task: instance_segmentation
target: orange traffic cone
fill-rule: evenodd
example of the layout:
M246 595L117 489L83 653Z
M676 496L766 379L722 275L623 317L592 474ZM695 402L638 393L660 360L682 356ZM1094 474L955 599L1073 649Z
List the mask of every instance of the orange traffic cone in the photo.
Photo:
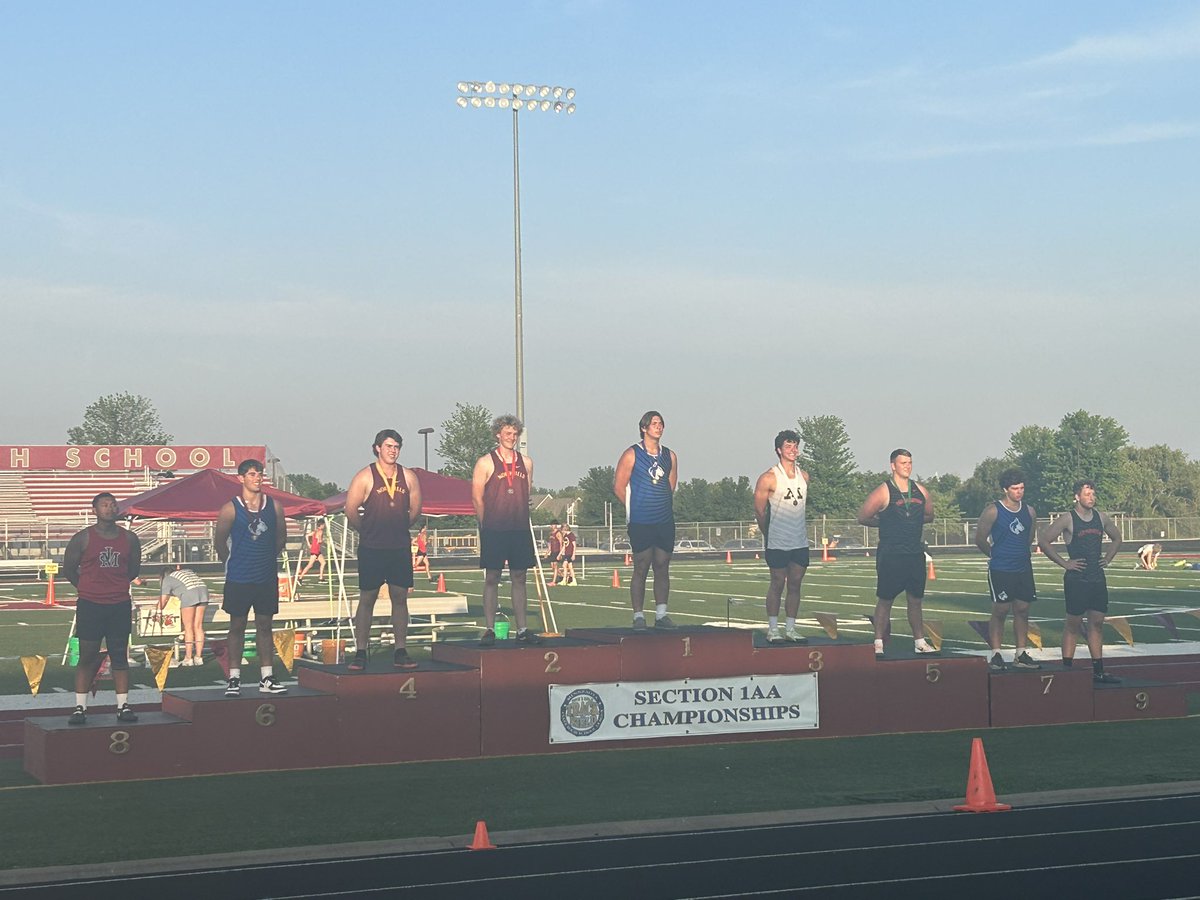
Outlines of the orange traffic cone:
M936 580L936 574L934 564L932 557L929 557L928 563L928 567L927 580Z
M54 575L48 575L47 588L44 603L47 606L56 606L55 585Z
M624 560L624 566L632 566L632 561L631 554L627 553L626 552Z
M981 738L975 737L972 743L968 780L966 791L966 804L954 806L955 811L986 812L1004 811L1012 809L1010 805L997 803Z
M731 551L727 551L726 558L726 564L732 564L732 560Z
M442 593L446 593L447 591L444 575L445 574L439 573L436 589L437 592Z
M486 824L484 820L478 820L476 824L474 838L468 849L473 850L478 850L497 849L495 845L490 842Z
M617 569L614 568L612 578L612 588L621 588L619 573Z

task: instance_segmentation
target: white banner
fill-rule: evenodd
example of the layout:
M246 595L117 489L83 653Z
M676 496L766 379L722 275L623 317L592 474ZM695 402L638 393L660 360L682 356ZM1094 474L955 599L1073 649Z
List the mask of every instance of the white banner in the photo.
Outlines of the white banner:
M747 676L670 681L549 686L550 722L549 743L580 742L812 729L819 725L817 672L787 675Z

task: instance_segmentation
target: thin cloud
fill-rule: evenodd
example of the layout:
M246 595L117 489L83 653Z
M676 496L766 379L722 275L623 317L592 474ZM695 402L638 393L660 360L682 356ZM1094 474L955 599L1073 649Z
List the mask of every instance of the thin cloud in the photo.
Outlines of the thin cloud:
M1083 36L1060 50L1025 61L1024 66L1051 66L1080 63L1093 64L1125 64L1137 62L1155 62L1200 57L1200 16L1187 21L1172 23L1149 29L1104 35Z

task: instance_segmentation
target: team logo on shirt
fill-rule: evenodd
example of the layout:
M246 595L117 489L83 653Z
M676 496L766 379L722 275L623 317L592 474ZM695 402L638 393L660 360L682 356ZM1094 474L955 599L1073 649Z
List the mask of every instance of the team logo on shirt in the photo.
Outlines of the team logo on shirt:
M1013 519L1009 524L1009 529L1013 534L1018 535L1022 534L1026 530L1023 524L1017 519Z
M107 546L98 555L99 568L112 569L116 569L121 567L120 560L121 553L111 546Z

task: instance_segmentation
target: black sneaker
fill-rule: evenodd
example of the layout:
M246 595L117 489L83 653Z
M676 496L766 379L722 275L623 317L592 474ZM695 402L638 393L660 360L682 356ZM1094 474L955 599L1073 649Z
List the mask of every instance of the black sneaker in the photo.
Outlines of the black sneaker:
M1006 671L1007 667L1000 652L994 653L989 662L989 669L994 672L1002 672ZM1014 660L1014 666L1016 663Z
M1122 679L1107 672L1100 672L1094 673L1093 678L1094 683L1099 684L1118 684L1122 683Z
M516 639L518 643L533 645L540 645L544 642L541 636L529 629L524 631L518 632Z
M82 705L77 705L68 718L68 724L74 726L85 725L87 721L86 710Z
M227 687L224 693L226 697L240 697L240 678L236 677L229 677Z
M491 647L495 645L496 641L496 637L494 631L488 628L483 634L479 642L481 647Z
M118 722L127 723L136 723L139 717L127 703L118 709L117 718Z
M287 687L283 685L272 676L268 676L261 679L258 686L258 690L260 694L282 694L287 693Z
M354 659L348 665L348 670L353 671L364 671L367 667L368 655L366 650L358 650L355 655Z
M414 669L418 667L418 662L409 656L405 648L397 648L394 653L394 660L393 662L394 668L408 670Z
M1029 670L1039 670L1042 668L1040 664L1033 660L1026 651L1021 651L1014 659L1012 664L1014 668Z

